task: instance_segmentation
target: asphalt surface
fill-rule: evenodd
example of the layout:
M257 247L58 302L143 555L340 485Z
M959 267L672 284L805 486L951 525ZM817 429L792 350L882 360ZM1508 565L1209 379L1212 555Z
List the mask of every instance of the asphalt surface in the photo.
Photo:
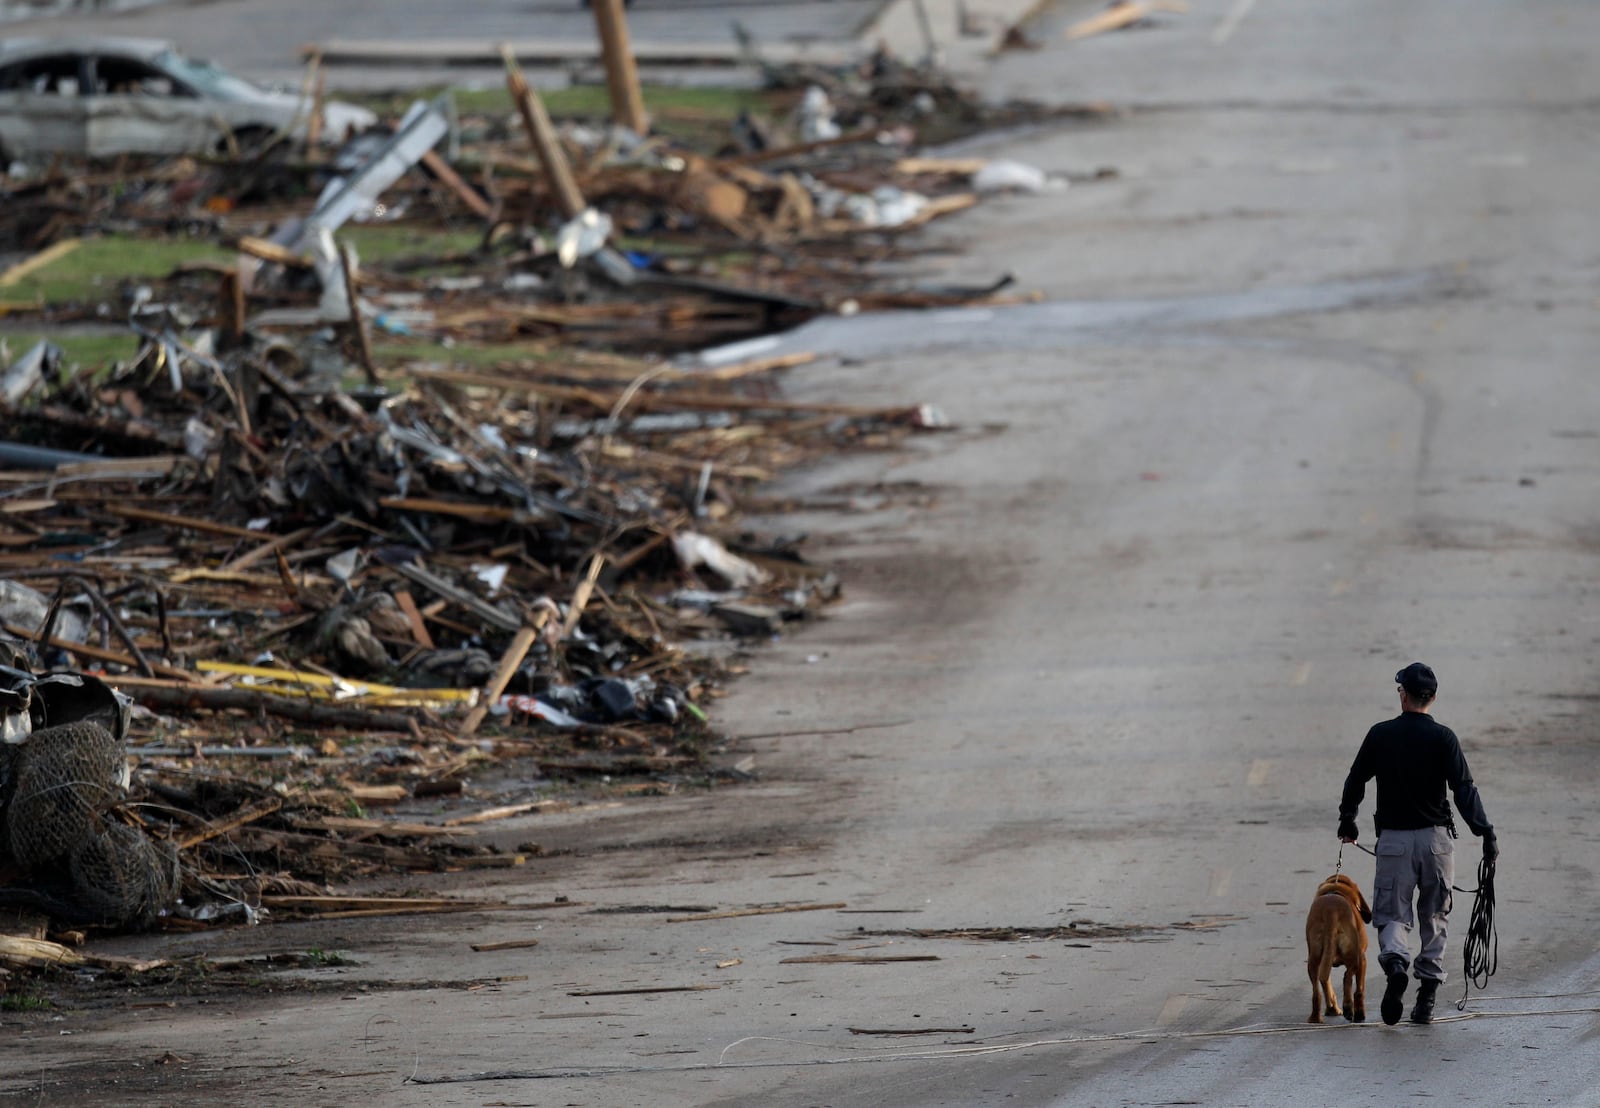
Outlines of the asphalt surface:
M1051 302L1026 312L832 324L809 335L847 354L790 374L789 391L806 398L937 403L961 425L900 457L847 459L787 480L793 495L853 496L876 511L793 518L845 572L849 599L829 621L767 649L718 717L745 742L758 784L508 825L506 842L537 838L553 856L455 890L582 902L540 914L289 925L129 948L348 948L347 991L90 1017L29 1029L0 1047L1 1089L50 1104L115 1071L129 1089L298 1103L686 1105L1322 1105L1434 1098L1460 1104L1590 1104L1600 1056L1595 823L1600 437L1595 220L1600 11L1587 4L1197 2L1153 28L1064 45L1058 31L1082 6L1040 17L1041 51L1005 55L987 74L994 93L1109 99L1131 109L1112 123L991 137L966 149L1073 173L1113 165L1121 175L1054 194L997 200L934 230L953 281L1011 271ZM1440 672L1438 717L1458 731L1501 839L1499 973L1457 1014L1458 973L1435 1026L1308 1025L1302 921L1314 887L1335 867L1338 790L1366 726L1397 711L1390 676L1415 658ZM847 907L677 923L698 908L843 903ZM474 955L466 944L533 935L537 949ZM1471 897L1460 896L1447 964L1456 967ZM1470 888L1479 850L1460 841L1457 883ZM362 985L380 979L463 983L395 992ZM1346 850L1344 866L1370 889L1371 859ZM790 962L817 954L937 961Z

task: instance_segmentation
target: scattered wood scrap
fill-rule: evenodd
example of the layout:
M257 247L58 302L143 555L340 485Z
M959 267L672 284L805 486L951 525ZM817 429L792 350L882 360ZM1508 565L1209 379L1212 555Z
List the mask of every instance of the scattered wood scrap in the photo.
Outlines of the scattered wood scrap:
M780 960L780 964L848 964L873 965L906 962L927 962L941 960L938 955L861 955L839 954L817 954L784 958Z
M832 903L766 906L695 914L668 918L666 922L673 923L735 918L762 915L842 909L846 907L846 902Z
M588 997L630 995L711 991L721 988L719 984L694 984L696 985L644 987L616 989L570 990L566 995L577 997Z

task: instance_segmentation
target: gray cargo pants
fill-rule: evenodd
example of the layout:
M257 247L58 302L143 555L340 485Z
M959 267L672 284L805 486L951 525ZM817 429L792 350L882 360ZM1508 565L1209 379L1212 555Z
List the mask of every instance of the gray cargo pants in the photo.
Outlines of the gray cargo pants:
M1378 838L1372 903L1373 923L1379 934L1379 964L1397 957L1404 964L1410 963L1409 935L1414 923L1418 926L1421 949L1414 962L1414 975L1420 980L1445 981L1447 975L1442 963L1446 942L1446 921L1452 906L1452 886L1454 870L1453 841L1444 827L1432 827L1413 830L1383 830Z

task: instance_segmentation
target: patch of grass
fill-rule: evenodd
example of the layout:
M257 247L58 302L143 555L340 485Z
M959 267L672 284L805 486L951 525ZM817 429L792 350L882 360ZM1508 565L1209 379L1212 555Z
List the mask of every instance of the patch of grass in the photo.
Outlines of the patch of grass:
M8 993L0 997L0 1011L13 1012L36 1012L50 1009L52 1005L51 1001L41 994L30 992L19 992L17 993Z
M646 85L640 89L647 111L656 116L709 115L733 118L741 110L772 111L780 96L768 90L753 87ZM552 117L609 117L610 102L607 88L602 84L579 84L557 89L539 89L539 93ZM449 89L459 115L511 114L516 110L507 88L499 84L476 88L456 87ZM363 96L359 94L340 97L366 105L382 115L400 116L416 99L432 100L446 90L438 85L413 93L389 93Z
M182 264L207 261L230 264L235 256L216 245L199 239L154 239L120 235L108 235L87 239L1 289L0 298L12 304L54 304L92 302L114 299L123 282L160 279Z
M345 951L329 951L318 948L313 948L306 953L305 959L308 966L335 967L354 965Z
M654 85L642 87L641 95L656 132L690 143L705 139L717 144L726 137L726 125L744 110L755 116L771 117L782 114L784 101L781 93L758 88ZM539 91L550 115L558 121L571 118L600 123L610 117L609 93L603 84L586 84ZM501 85L478 88L456 88L451 90L459 115L509 116L517 112L508 91ZM384 115L399 116L414 99L435 97L443 90L435 88L412 95L385 95L356 99Z
M370 223L366 224L348 224L338 232L337 237L352 243L361 262L377 265L398 259L441 257L470 252L479 246L483 238L482 230L459 230L394 223Z
M67 366L93 367L105 367L114 362L131 359L137 352L141 338L129 332L119 333L66 333L54 334L47 332L28 331L24 332L0 332L0 342L5 345L0 357L0 365L14 360L41 340L52 341L62 349Z

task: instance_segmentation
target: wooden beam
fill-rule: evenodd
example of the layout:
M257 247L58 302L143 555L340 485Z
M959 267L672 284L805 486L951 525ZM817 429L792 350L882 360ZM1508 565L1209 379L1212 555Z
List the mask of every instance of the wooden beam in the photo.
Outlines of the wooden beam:
M355 273L355 264L348 244L340 244L339 251L343 282L349 305L349 321L353 329L359 361L369 385L376 387L381 384L374 361L369 340L359 306L357 279Z
M586 209L587 205L578 187L553 124L540 96L527 82L510 48L502 46L502 55L506 69L508 88L522 118L535 152L541 163L558 208L567 220L576 217Z
M531 626L523 626L518 631L484 690L482 700L470 711L458 734L464 738L475 734L477 730L507 686L536 640L539 633L538 629Z
M668 918L666 922L672 923L737 918L748 916L842 909L848 906L845 902L762 907L715 912Z
M241 808L225 820L211 824L174 840L178 849L185 850L222 835L279 811L283 805L282 797L272 797Z
M39 631L7 623L0 623L0 628L9 634L37 643L43 641L47 645L93 661L108 662L132 669L138 669L138 661L131 656L106 649L53 637L42 641ZM152 662L150 667L155 675L183 683L185 689L191 688L196 679L194 674L184 670ZM121 678L107 677L108 682L116 684Z
M614 121L641 136L648 135L649 123L643 103L639 79L624 10L624 0L590 0L596 21Z
M421 164L425 167L460 199L467 207L484 220L491 220L494 216L494 207L456 171L437 151L430 150L421 157Z

